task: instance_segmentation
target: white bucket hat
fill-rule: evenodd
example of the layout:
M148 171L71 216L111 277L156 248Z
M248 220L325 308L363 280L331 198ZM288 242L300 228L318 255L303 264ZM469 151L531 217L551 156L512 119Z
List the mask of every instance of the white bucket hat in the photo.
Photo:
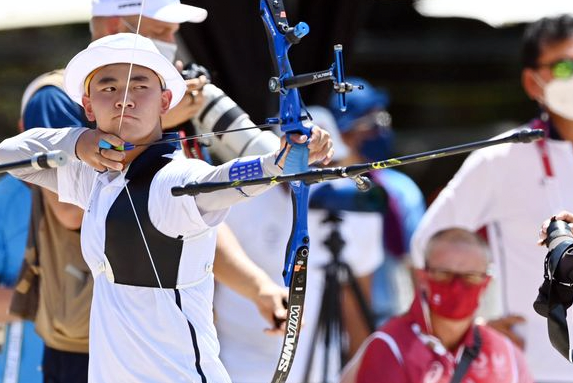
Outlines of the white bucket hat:
M64 88L72 100L82 105L82 97L85 93L84 86L87 76L97 68L112 64L124 63L137 65L149 68L159 75L165 83L165 88L171 90L172 94L170 109L179 103L186 91L186 83L173 64L162 55L151 40L145 37L131 33L119 33L114 35L110 35L94 41L85 49L72 58L65 69L64 78Z
M207 16L207 12L205 9L183 4L178 0L146 0L143 5L142 15L147 17L165 22L175 23L190 22L199 23L205 20ZM122 16L139 15L142 7L143 0L92 0L92 16Z

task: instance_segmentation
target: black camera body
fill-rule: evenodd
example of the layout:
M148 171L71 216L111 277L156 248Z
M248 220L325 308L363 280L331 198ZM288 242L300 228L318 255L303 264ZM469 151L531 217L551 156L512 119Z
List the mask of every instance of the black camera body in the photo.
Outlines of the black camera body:
M211 82L212 78L210 73L204 66L191 62L184 66L181 72L182 77L186 80L198 78L201 76L205 76L207 78L207 82Z
M553 347L563 355L568 361L573 362L573 352L570 348L568 326L566 318L568 309L573 303L573 234L567 222L552 219L547 229L547 236L545 243L549 250L544 262L544 281L539 289L539 293L533 305L536 312L547 319L549 337Z
M556 295L552 299L552 305L560 302L567 310L573 303L573 234L568 224L564 221L552 220L547 229L547 236L545 243L549 250L545 260L544 281L539 290L539 294L534 303L534 308L537 313L545 317L548 315L549 306L550 286L552 287L551 293Z

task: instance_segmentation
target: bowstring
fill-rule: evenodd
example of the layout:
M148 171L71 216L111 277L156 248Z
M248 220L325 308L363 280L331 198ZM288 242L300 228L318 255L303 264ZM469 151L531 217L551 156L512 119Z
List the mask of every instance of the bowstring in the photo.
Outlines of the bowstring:
M142 0L139 13L138 15L138 19L135 33L136 35L134 40L134 44L133 48L128 72L126 87L124 94L122 106L119 123L118 130L118 136L120 136L126 105L129 89L129 85L131 77L132 70L134 64L135 52L137 45L137 41L139 34L141 23L143 10L145 5L145 0Z
M163 287L147 241L130 192L128 186L128 181L125 177L127 173L124 168L121 172L124 176L124 186L142 238L155 276L160 290L165 292L171 301L171 297ZM140 34L139 34L142 18L143 10L145 6L145 0L142 0L139 13L135 34L134 45L132 51L131 61L129 67L126 85L123 100L118 129L118 137L121 133L122 124L126 106L132 70L134 64L135 52L137 45L137 40Z

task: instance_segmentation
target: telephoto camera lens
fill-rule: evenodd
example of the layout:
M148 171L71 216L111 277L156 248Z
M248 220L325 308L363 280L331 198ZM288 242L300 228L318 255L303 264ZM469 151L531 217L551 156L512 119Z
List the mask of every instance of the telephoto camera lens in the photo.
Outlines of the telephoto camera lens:
M559 220L552 219L547 229L547 237L545 243L549 251L553 250L555 248L564 241L568 241L573 244L573 234L567 222Z
M245 111L241 108L219 88L211 83L211 74L204 66L194 63L188 63L183 69L181 74L185 80L202 77L207 77L207 84L201 89L204 102L202 107L191 121L199 133L226 132L236 129L251 127L255 125ZM278 148L280 140L274 133L257 129L252 129L235 133L218 135L209 145L212 153L221 161L227 161L239 157L244 156L265 154Z
M544 263L544 281L539 289L539 293L533 305L535 311L540 315L547 318L547 329L551 344L564 358L573 363L573 357L570 343L567 316L567 310L573 305L573 235L567 222L557 220L553 217L547 229L547 237L545 243L549 250Z
M227 132L237 129L251 127L255 125L245 111L241 108L219 88L212 84L206 84L202 89L204 101L203 107L192 120L193 124L201 133L220 132ZM257 155L264 154L278 149L280 140L273 132L256 129L252 129L238 132L218 135L211 148L220 160L227 161L240 156Z

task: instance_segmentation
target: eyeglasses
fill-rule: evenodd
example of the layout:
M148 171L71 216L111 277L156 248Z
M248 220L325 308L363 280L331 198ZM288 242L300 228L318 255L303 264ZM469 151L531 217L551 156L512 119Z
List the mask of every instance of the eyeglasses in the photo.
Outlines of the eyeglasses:
M543 64L539 64L538 67L548 67L551 71L554 78L565 79L569 78L573 76L573 59L562 59L551 63Z
M448 283L452 282L456 278L460 279L467 284L474 285L478 285L484 283L490 276L488 272L474 272L462 273L454 272L450 270L440 268L436 268L426 267L425 271L430 279L439 282Z

